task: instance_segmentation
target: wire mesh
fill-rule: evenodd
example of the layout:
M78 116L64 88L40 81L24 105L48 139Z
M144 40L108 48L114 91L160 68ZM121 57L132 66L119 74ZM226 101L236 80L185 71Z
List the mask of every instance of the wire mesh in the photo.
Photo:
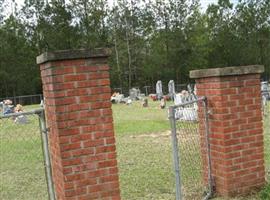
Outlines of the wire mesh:
M264 102L263 103L263 113L264 131L264 139L265 157L266 175L266 179L267 179L269 183L270 179L270 101L268 100Z
M38 114L24 115L23 113L19 116L12 116L5 118L0 117L0 156L1 160L0 169L0 199L5 200L18 199L22 200L37 199L48 199L47 187L46 182L42 149L42 144L40 134Z
M132 200L175 200L174 174L173 171L172 149L170 136L171 134L169 125L167 109L160 109L160 101L153 101L148 98L148 106L144 108L141 101L133 101L131 105L115 104L113 106L113 110L116 134L118 166L119 168L121 195L121 199Z
M203 199L207 192L208 188L207 184L208 174L209 176L207 167L208 159L209 154L206 148L207 146L206 134L207 126L206 127L205 105L202 100L199 100L177 106L174 107L174 115L172 120L175 120L175 126L171 128L173 128L172 132L175 132L177 140L177 149L179 157L179 163L181 182L179 187L181 191L179 199L186 199L199 200Z
M265 90L263 91L262 92L262 108L263 116L266 117L270 114L269 108L270 100L270 90L268 91L269 90Z
M4 100L8 99L12 101L14 105L19 104L23 105L27 105L40 104L43 99L43 95L41 94L36 94L34 95L28 95L20 96L6 97L2 97L0 98L0 102L4 101Z

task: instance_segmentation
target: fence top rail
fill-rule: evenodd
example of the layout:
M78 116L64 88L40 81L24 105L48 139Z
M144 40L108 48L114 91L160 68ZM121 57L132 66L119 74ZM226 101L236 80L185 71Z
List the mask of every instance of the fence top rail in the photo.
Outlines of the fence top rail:
M43 95L41 94L36 94L32 95L24 95L20 96L6 97L0 97L0 99L4 99L2 100L6 99L19 98L32 97L38 97Z
M0 115L0 119L8 118L12 117L16 117L24 115L28 115L39 114L43 112L44 112L44 108L40 108L38 109L37 109L30 111L25 112L13 113L5 115Z
M174 109L188 105L202 101L205 101L207 98L204 96L200 97L197 98L197 99L184 103L170 106L169 108L172 109Z
M260 92L265 93L270 92L270 90L263 90Z

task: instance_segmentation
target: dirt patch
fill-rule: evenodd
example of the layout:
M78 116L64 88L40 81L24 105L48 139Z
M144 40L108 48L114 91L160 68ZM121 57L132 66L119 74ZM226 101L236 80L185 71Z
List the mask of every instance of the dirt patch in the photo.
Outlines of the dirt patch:
M170 137L171 133L171 131L167 130L169 131L161 132L151 133L147 134L135 135L129 136L132 138L166 138Z
M171 131L169 130L162 132L149 133L147 134L134 135L130 136L130 138L137 139L142 138L149 139L153 138L154 139L164 138L169 139L171 136ZM195 133L193 133L188 130L182 129L184 130L178 130L177 133L178 140L181 140L181 142L186 143L186 142L197 141L199 139L199 135Z

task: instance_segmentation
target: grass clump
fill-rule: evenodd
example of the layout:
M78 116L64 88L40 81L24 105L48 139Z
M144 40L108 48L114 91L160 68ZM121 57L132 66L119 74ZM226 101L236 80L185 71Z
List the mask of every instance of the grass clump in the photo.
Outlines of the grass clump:
M261 200L269 200L270 198L270 184L267 184L264 189L260 192L260 196L259 194Z

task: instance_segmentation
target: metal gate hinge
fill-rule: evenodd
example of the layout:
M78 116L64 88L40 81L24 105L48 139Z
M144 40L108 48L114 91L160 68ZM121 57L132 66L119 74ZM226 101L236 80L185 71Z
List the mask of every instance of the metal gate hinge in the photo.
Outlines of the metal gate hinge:
M46 128L46 129L42 131L43 133L48 134L50 130L50 128Z

